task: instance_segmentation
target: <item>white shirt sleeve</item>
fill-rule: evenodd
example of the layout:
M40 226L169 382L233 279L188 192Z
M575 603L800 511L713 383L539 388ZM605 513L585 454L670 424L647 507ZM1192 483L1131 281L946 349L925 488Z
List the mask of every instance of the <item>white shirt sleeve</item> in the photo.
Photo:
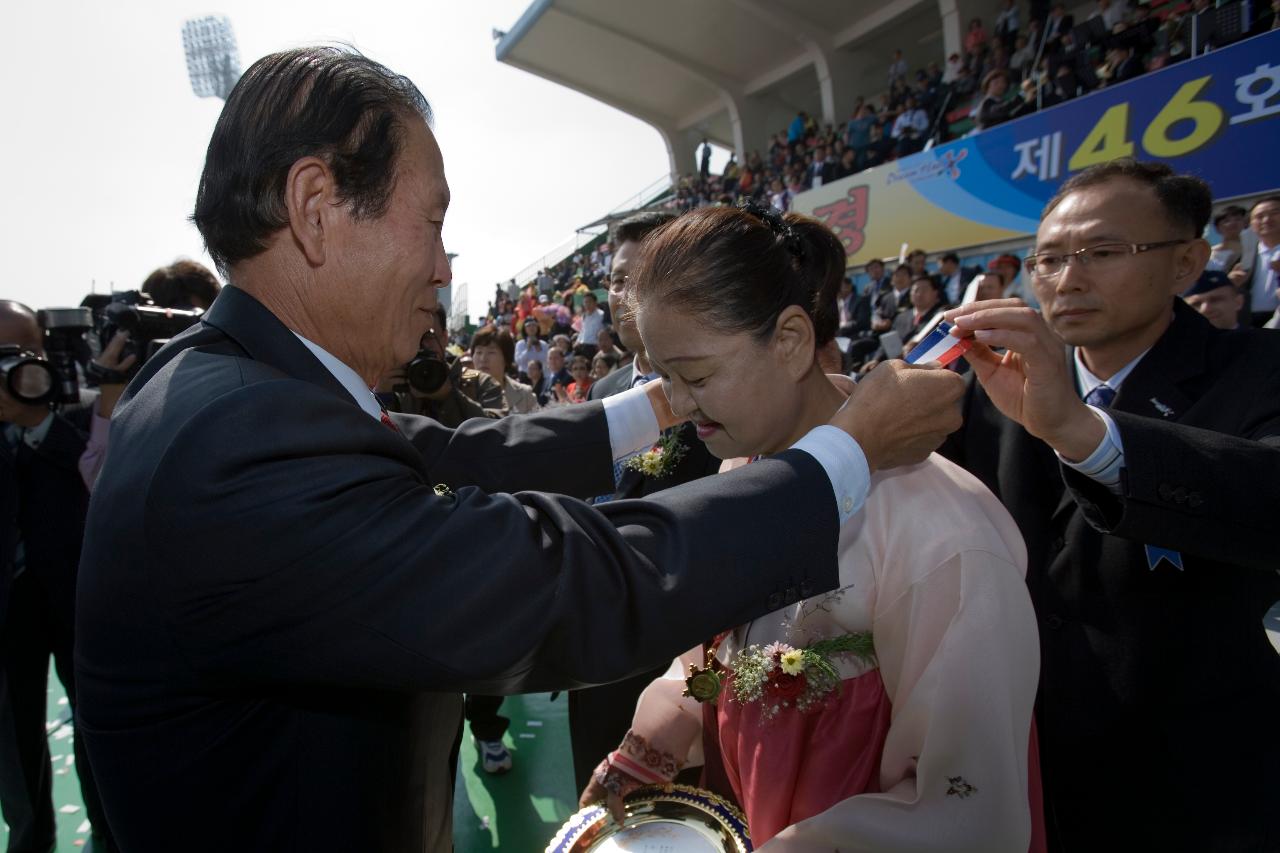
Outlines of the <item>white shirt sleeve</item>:
M812 430L796 442L792 447L806 452L813 456L825 470L831 482L841 525L846 523L861 510L870 487L870 469L864 453L856 441L847 433L833 425L825 424Z
M1124 452L1119 430L1115 423L1103 409L1093 406L1088 407L1103 421L1106 429L1103 438L1093 452L1085 459L1079 462L1072 462L1057 454L1062 463L1099 483L1115 494L1121 494L1121 470L1124 466Z
M613 458L619 460L640 451L649 449L660 437L657 419L643 386L639 386L605 398L603 402L608 428Z

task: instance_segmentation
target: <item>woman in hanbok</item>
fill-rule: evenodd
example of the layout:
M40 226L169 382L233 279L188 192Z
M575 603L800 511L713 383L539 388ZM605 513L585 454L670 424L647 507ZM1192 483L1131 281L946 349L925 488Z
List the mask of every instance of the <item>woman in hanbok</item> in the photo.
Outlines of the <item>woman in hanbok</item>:
M581 802L607 801L616 817L622 814L622 797L641 785L668 782L685 766L704 762L703 783L742 806L757 851L979 851L987 853L1044 849L1032 715L1040 660L1036 622L1025 583L1026 549L1015 524L998 500L970 474L936 455L915 466L873 473L865 506L843 527L839 542L840 589L810 598L807 589L778 589L782 610L720 634L676 660L668 674L645 689L624 742L602 761ZM828 228L809 218L754 207L695 210L647 238L628 280L628 295L650 364L662 377L675 413L690 416L707 448L730 464L764 464L823 423L848 399L821 371L814 356L837 331L836 295L845 271L845 249ZM804 529L778 529L778 537L806 536Z

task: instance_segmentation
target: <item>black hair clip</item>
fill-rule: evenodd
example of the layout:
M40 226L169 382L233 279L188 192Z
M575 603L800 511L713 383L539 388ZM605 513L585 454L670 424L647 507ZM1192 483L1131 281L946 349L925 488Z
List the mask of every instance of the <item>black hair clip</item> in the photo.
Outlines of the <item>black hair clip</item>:
M786 248L795 257L800 258L803 253L803 244L799 234L795 230L784 218L782 212L770 205L766 205L751 199L745 199L739 205L739 209L758 218L778 236L782 238Z

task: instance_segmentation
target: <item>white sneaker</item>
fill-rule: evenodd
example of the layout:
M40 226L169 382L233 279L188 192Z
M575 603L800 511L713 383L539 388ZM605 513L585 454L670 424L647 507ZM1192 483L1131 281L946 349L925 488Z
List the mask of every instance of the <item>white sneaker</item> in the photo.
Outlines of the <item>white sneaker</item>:
M505 773L512 768L512 756L501 740L487 741L477 739L476 743L481 755L483 769L486 773L493 774Z

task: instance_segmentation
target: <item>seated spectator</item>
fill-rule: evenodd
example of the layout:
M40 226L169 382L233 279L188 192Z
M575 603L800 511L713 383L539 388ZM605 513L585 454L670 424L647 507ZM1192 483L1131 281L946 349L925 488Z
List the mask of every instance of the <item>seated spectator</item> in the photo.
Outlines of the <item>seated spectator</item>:
M922 147L929 130L929 121L927 113L918 106L916 99L912 96L907 96L903 110L894 123L891 135L898 143L899 155L913 153Z
M983 81L983 97L975 112L975 128L980 131L986 130L1008 121L1013 108L1017 106L1017 102L1006 99L1009 82L1008 72L1001 70L994 70L989 73Z
M808 170L808 179L810 187L816 188L836 180L837 176L838 164L830 155L828 149L820 144L815 150L813 161Z
M1106 75L1107 85L1116 85L1135 78L1145 72L1141 60L1135 56L1133 47L1128 42L1117 42L1108 53L1106 67Z
M572 366L570 370L573 379L563 393L556 392L561 402L578 403L585 402L592 382L590 377L591 371L591 360L582 355L575 355L572 361Z
M505 328L484 327L475 334L472 344L472 357L475 369L487 374L502 386L504 397L512 413L525 413L537 410L538 403L529 386L512 380L507 372L514 359L514 342Z
M941 81L945 84L952 84L958 79L963 63L958 53L953 53L948 56L946 63L946 68Z
M1100 18L1107 32L1113 32L1118 24L1124 22L1128 11L1127 4L1118 0L1097 0L1096 8L1089 18Z
M977 277L978 285L975 292L974 301L983 301L1003 298L1004 288L1005 288L1003 276L993 272L983 272Z
M784 186L782 180L778 178L774 178L770 184L770 190L769 201L770 205L779 210L784 212L789 211L792 197L791 194Z
M903 57L903 53L901 49L896 49L893 53L891 62L888 71L888 84L891 85L896 81L906 77L909 72L909 68L907 63Z
M617 368L619 360L616 354L612 353L598 352L592 360L590 375L591 382L593 383L607 376Z
M962 65L952 86L955 97L955 103L963 104L978 91L978 79L967 65Z
M571 339L567 332L562 334L556 334L552 340L553 347L559 349L562 355L567 357L572 350Z
M1045 22L1045 54L1050 55L1057 52L1060 48L1060 39L1074 27L1074 17L1066 13L1065 6L1062 2L1054 2L1049 15Z
M566 367L566 353L557 346L553 346L549 351L546 367L547 378L549 386L560 385L566 388L574 380Z
M964 45L966 52L972 53L979 49L985 49L987 45L988 36L981 19L975 17L970 22L969 27L964 40Z
M553 397L550 381L542 362L534 360L529 362L527 375L530 389L537 400L539 406L544 408Z
M993 29L995 38L1009 51L1013 50L1019 27L1017 4L1016 0L1004 0L1004 4L996 19Z
M534 317L530 317L523 323L522 338L515 346L514 363L517 373L527 375L530 361L537 361L545 363L549 346L541 340L539 321Z
M1025 36L1020 35L1015 38L1014 50L1009 59L1009 70L1020 79L1025 79L1030 73L1035 57L1035 48Z
M1039 108L1037 102L1038 88L1034 79L1025 79L1020 85L1020 96L1012 104L1009 111L1009 119L1012 120L1033 113ZM1046 107L1053 106L1056 102L1046 97L1042 106Z
M597 354L606 354L611 356L619 362L623 359L624 352L618 344L616 336L611 326L606 326L600 330L597 341L598 345Z
M1183 300L1202 315L1214 326L1220 329L1231 330L1241 328L1240 319L1244 304L1244 294L1237 289L1226 273L1219 270L1206 270L1191 288L1183 294Z
M870 169L893 159L893 139L884 136L884 129L878 124L872 124L872 132L863 153L863 161L859 164L862 169Z
M846 148L843 152L841 159L837 167L835 178L838 180L854 174L859 171L856 164L856 155L854 149L850 148Z

